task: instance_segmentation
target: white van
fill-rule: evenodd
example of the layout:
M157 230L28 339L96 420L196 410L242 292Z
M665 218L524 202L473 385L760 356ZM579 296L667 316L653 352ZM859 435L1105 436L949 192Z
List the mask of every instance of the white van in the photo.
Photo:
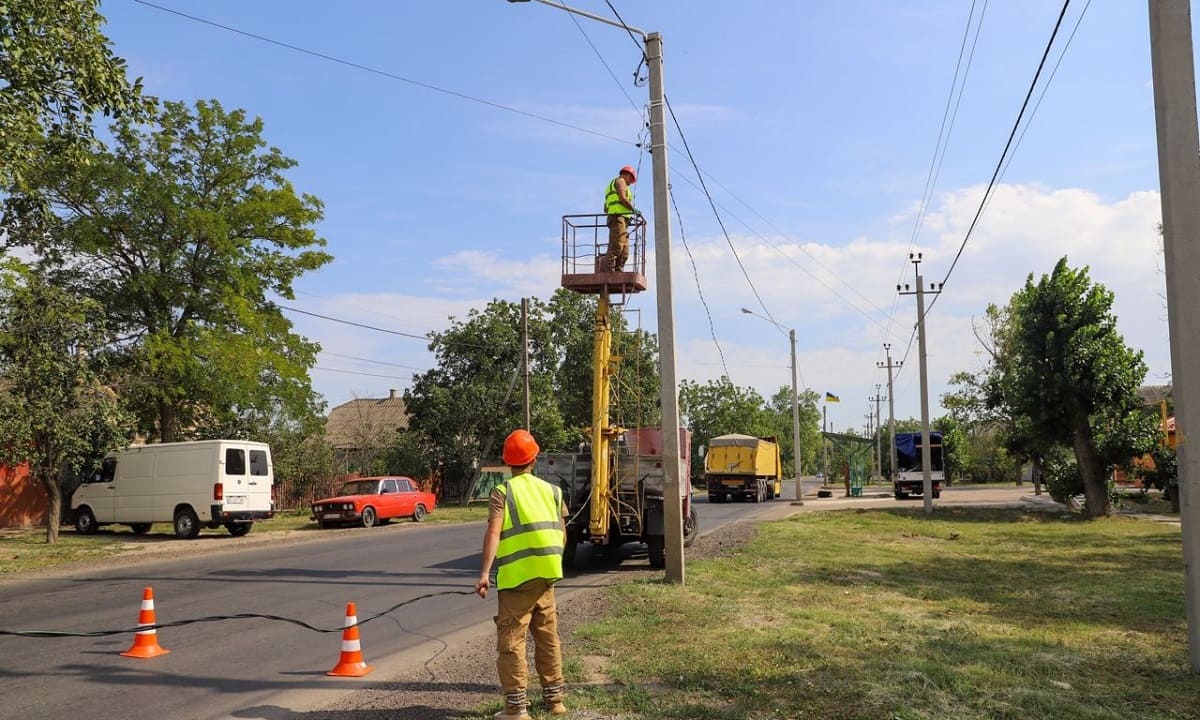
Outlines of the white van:
M235 440L208 440L135 446L105 458L100 469L84 481L72 495L71 504L77 531L82 534L94 534L101 525L127 523L136 534L146 534L154 522L172 522L177 537L195 539L203 525L213 529L224 525L233 536L242 536L249 532L254 521L273 517L274 507L272 498L273 468L269 446L265 443Z

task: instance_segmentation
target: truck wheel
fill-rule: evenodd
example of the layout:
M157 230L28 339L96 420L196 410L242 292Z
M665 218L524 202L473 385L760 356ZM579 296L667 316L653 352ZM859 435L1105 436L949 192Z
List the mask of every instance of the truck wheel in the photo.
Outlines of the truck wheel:
M941 494L941 490L935 490L933 491L932 492L932 499L936 499L940 498Z
M250 532L252 527L252 523L231 523L225 523L225 527L230 534L235 537L240 537L244 536Z
M698 520L694 506L690 507L688 516L685 519L683 529L683 543L684 547L690 547L698 535Z
M419 523L423 521L427 514L426 507L422 504L417 504L414 509L414 512L412 516L413 521Z
M137 535L144 535L148 533L152 525L151 523L132 523L130 526L132 532Z
M902 500L906 498L908 494L898 490L894 492L894 496L896 500Z
M95 534L98 530L98 524L94 515L89 507L85 506L79 508L76 514L75 525L77 533L86 535Z
M661 568L665 567L665 538L661 535L652 535L646 537L646 542L648 550L649 564L655 568Z
M376 524L377 516L375 509L369 506L363 509L361 520L361 525L365 528L371 528Z
M183 507L176 512L173 523L176 536L182 539L195 539L199 534L200 530L200 526L198 518L194 510L190 507Z

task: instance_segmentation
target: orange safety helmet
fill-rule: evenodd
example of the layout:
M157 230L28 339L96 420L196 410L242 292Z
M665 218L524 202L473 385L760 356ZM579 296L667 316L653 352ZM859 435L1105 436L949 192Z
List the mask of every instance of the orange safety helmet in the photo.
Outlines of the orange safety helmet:
M635 169L631 166L626 165L619 171L622 173L628 173L631 177L631 183L637 183L637 177Z
M505 464L514 467L521 467L532 463L536 458L540 449L534 437L527 431L523 429L517 429L508 435L504 444L502 458Z

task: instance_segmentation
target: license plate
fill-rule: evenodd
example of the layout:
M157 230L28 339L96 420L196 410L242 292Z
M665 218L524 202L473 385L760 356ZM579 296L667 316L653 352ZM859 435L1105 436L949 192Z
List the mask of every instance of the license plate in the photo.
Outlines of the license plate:
M246 496L229 496L225 498L225 503L230 505L237 504L246 504Z
M323 515L323 519L336 519L340 518L340 513L326 513Z

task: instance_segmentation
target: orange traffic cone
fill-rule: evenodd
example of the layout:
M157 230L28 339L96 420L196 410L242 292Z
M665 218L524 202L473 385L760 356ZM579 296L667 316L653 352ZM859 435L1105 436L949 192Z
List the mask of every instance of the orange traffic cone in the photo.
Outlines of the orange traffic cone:
M355 604L351 601L347 606L340 658L338 664L326 674L332 676L361 677L366 675L373 670L373 666L367 665L363 658L358 630Z
M136 632L133 644L129 649L120 655L124 656L145 659L153 658L171 652L159 646L154 627L156 623L152 588L146 587L143 593L143 598L138 618L139 627L151 627L147 630L140 630Z

